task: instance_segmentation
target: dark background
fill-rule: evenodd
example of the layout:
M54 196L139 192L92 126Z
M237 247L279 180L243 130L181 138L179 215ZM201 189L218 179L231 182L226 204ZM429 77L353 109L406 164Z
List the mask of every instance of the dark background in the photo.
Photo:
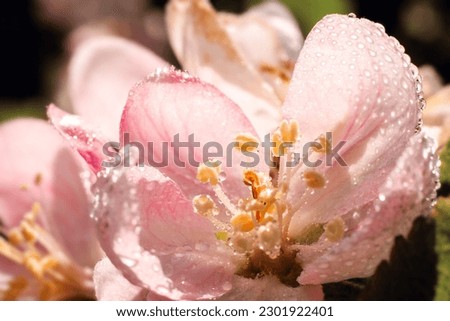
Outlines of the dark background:
M44 62L63 53L62 45L65 33L38 23L35 18L35 9L31 0L8 1L8 8L4 7L0 10L0 37L1 41L0 60L1 81L0 86L0 102L4 100L19 100L45 96L45 89L43 84ZM385 26L388 33L395 36L404 46L416 65L427 63L434 65L448 83L450 79L450 17L448 0L404 0L378 1L356 0L352 1L358 16L380 22ZM217 0L212 3L220 9L225 9L235 11L243 11L249 1L231 1ZM152 1L153 5L162 7L166 1Z

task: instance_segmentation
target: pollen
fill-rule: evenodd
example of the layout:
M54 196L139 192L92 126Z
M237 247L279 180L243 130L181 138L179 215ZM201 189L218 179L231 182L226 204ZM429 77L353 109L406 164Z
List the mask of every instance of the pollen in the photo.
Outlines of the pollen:
M29 272L27 277L20 275L8 283L6 290L0 290L0 299L12 300L19 299L24 292L31 286L36 287L38 291L40 300L52 300L65 299L81 295L81 296L92 297L93 293L92 278L91 272L79 266L67 256L53 236L40 226L36 219L42 210L39 203L34 203L30 212L26 213L18 226L7 231L1 231L5 238L0 238L0 256L22 267Z
M43 179L42 173L37 173L34 178L34 183L37 187L38 186L42 183L42 177Z
M338 217L328 222L325 226L325 237L332 242L337 242L341 240L344 236L346 227L344 220L340 217Z
M303 178L307 186L311 188L316 189L322 188L325 186L326 182L324 177L319 173L315 171L311 170L308 170L303 173Z
M198 195L194 197L193 202L194 209L196 213L206 217L217 215L218 211L217 207L215 203L209 195Z
M197 176L196 176L199 181L203 183L209 183L214 186L218 184L219 183L221 170L220 166L208 166L204 164L201 164L198 168L197 172Z
M254 229L255 225L253 219L250 214L244 213L240 213L240 214L233 216L230 222L233 228L237 231L244 232L248 232Z
M285 155L289 147L293 147L293 144L298 140L299 136L299 126L297 121L293 120L287 121L288 120L283 120L280 125L278 130L277 130L272 134L271 141L273 145L272 148L272 154L276 157L280 157Z
M318 139L318 143L320 144L320 147L316 146L313 146L312 149L314 152L324 154L329 154L331 151L331 142L326 136L322 134Z
M235 141L236 143L235 148L236 148L241 152L252 152L256 151L259 145L259 141L256 137L251 134L247 133L241 133L236 136Z

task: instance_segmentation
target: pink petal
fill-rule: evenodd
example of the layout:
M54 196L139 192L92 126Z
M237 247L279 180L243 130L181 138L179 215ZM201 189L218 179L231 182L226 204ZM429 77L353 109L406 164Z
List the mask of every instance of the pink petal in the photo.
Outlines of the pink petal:
M70 63L68 83L70 96L75 112L92 124L99 127L106 136L113 138L117 137L121 113L126 102L130 88L137 82L153 71L158 67L165 67L167 63L145 48L130 41L121 38L104 36L83 42L75 53Z
M325 222L335 215L343 215L354 207L361 206L377 196L378 188L382 185L418 125L421 112L421 95L417 70L411 63L398 41L384 33L382 26L366 20L337 15L330 15L321 20L311 32L306 41L299 58L291 85L283 110L284 117L298 120L303 143L311 142L326 132L332 132L335 145L342 141L346 142L340 154L349 167L342 167L335 163L331 166L323 166L317 169L323 173L328 181L327 188L299 200L299 193L303 192L300 171L294 180L299 186L292 189L291 200L302 214L295 217L292 226L297 230L309 222Z
M103 248L114 265L119 269L129 281L153 292L157 295L177 300L184 299L190 300L214 298L226 292L224 286L232 277L233 267L230 261L232 254L215 239L213 226L205 219L193 213L191 202L187 200L176 184L153 168L149 167L141 169L135 167L121 170L116 169L101 177L97 185L98 191L98 205L96 209L96 217L100 239Z
M198 164L189 162L190 156L195 162L203 163L209 159L203 159L203 148L207 142L219 143L223 150L222 157L213 157L222 162L222 168L226 175L226 179L223 184L224 188L233 199L241 193L248 194L248 190L242 182L242 170L241 161L249 161L253 159L243 156L232 147L238 133L249 133L257 136L252 126L239 107L224 96L214 87L186 74L171 69L162 71L153 75L135 87L130 96L122 117L121 130L121 139L123 144L125 134L129 134L130 142L139 142L146 150L144 159L146 164L151 160L159 164L166 158L168 164L162 165L149 165L156 166L166 175L177 182L187 196L191 197L196 194L205 193L205 185L195 180ZM179 141L188 143L191 133L195 142L201 145L194 148L194 153L189 153L188 147L179 148L179 160L185 164L177 165L176 150L168 144L168 153L164 153L163 142L173 143L175 135L179 135ZM232 168L227 163L227 152L232 153ZM148 144L153 142L153 151L149 150ZM215 152L216 148L210 148L209 152Z
M0 218L6 228L11 228L17 225L26 213L30 211L34 202L40 202L42 209L40 217L43 226L80 265L93 265L98 257L98 249L95 242L95 235L92 223L90 219L90 202L81 176L85 169L81 166L78 158L69 148L65 147L63 141L54 129L44 121L29 119L21 119L4 123L0 128L0 137L4 154L9 156L0 159L0 167L2 174L2 178L0 182Z
M266 276L262 278L251 279L237 276L233 278L232 288L230 291L218 299L222 300L235 301L233 300L264 301L314 301L323 300L324 296L320 285L316 286L301 286L294 288L284 285L274 276Z
M95 267L94 274L94 279L96 298L102 301L108 301L112 300L117 301L128 300L126 301L137 300L145 300L147 291L140 287L131 284L113 264L106 258L98 262Z
M380 190L378 198L361 209L359 213L364 219L357 225L357 229L334 246L324 250L321 255L315 256L304 262L303 271L298 281L303 284L318 284L326 282L333 282L356 277L365 277L370 276L381 261L388 258L396 235L407 235L415 218L421 215L429 215L431 211L431 205L436 196L436 189L438 181L437 158L434 152L434 143L422 134L411 139L396 167ZM300 260L303 255L301 251L299 255Z
M103 153L103 147L106 141L94 130L89 127L79 116L66 113L54 105L50 105L47 110L47 114L52 124L71 145L84 159L94 173L98 173L102 168L102 164L106 157Z
M286 94L293 68L298 56L303 43L303 38L295 18L289 10L278 1L266 1L259 5L251 7L250 10L241 15L236 15L228 13L219 13L218 17L220 22L238 51L248 64L262 76L265 82L273 88L280 101L283 101ZM245 109L248 105L240 105ZM221 89L220 84L216 85Z
M281 101L274 89L269 85L241 52L236 44L227 32L218 15L208 1L204 0L187 1L177 0L172 0L166 8L166 19L168 27L169 38L173 49L178 59L184 68L194 75L216 86L242 108L244 113L252 120L258 133L262 136L275 127L279 119L279 108Z

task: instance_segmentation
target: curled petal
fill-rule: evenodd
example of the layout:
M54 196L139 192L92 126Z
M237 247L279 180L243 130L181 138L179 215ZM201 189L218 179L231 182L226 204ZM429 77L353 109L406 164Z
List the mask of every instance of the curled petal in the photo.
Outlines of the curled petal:
M311 255L304 256L300 248L299 257L304 269L299 278L300 284L318 284L352 278L370 276L382 260L388 259L396 235L407 235L415 218L422 215L429 215L431 211L431 206L436 196L436 190L438 182L438 159L434 152L434 142L422 134L411 139L411 140L396 166L379 192L379 197L359 210L351 214L349 220L358 220L354 227L342 241ZM321 244L317 244L304 249L306 254ZM348 222L350 228L352 223Z
M99 172L102 168L102 162L106 157L103 153L103 147L105 144L106 140L101 137L99 133L90 127L80 116L68 114L54 105L50 105L47 110L47 114L51 122L56 129L65 139L69 141L72 147L76 149L90 167L91 170L95 173Z
M122 111L127 99L129 90L134 84L159 67L165 67L167 63L147 49L130 41L117 37L104 36L83 42L77 49L72 58L69 67L69 75L68 82L70 98L75 112L80 115L88 122L98 127L106 135L112 138L116 138L118 134L118 128Z
M160 296L178 300L207 299L219 296L226 292L226 286L233 274L233 267L230 261L231 253L215 239L213 226L205 219L194 214L191 203L176 184L153 168L147 167L143 169L129 168L120 173L118 168L104 174L97 183L98 193L98 202L95 214L100 240L103 248L112 262L130 282Z

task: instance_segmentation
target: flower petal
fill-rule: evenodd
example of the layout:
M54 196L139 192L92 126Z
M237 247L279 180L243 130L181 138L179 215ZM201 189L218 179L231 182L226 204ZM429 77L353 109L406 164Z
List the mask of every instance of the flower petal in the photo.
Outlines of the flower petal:
M387 35L382 26L365 19L354 18L341 15L329 15L322 19L313 29L308 36L299 57L286 101L283 107L283 117L295 119L299 122L302 137L305 142L313 141L328 130L338 135L334 139L348 139L357 135L359 139L373 131L385 128L391 136L413 131L418 122L419 111L418 95L416 91L416 83L419 79L417 68L410 63L410 59L396 39ZM404 144L404 138L399 144Z
M93 277L94 279L96 298L101 301L110 300L118 301L119 300L145 300L147 291L140 287L134 285L129 282L115 266L111 263L109 259L105 258L100 261L96 264Z
M237 15L226 13L218 13L219 21L225 29L233 44L241 55L250 66L260 74L263 78L274 89L281 102L284 100L292 73L294 65L303 43L303 38L296 21L294 17L286 7L277 1L266 1L259 5L253 7L248 11L241 15ZM247 108L245 104L241 106Z
M332 132L335 147L338 143L346 142L339 154L348 166L341 166L336 162L325 164L316 170L323 174L328 182L326 189L307 195L300 199L299 194L303 194L301 171L297 171L297 175L293 180L298 186L292 189L290 200L301 214L294 217L292 226L293 230L305 227L308 223L327 222L332 216L344 214L354 207L359 207L376 197L378 190L392 169L414 132L419 129L423 98L420 88L420 77L398 41L384 33L383 27L367 20L338 15L330 15L321 20L310 33L301 52L283 110L284 117L297 119L304 144L311 142L327 132Z
M305 259L300 249L299 258L303 263L303 271L299 278L300 284L318 284L339 281L350 278L370 276L382 260L388 259L396 235L407 235L415 218L421 215L429 215L431 211L431 206L436 196L436 190L438 182L438 162L433 141L423 135L412 138L393 171L380 191L378 198L361 209L358 214L362 216L357 228L340 242L326 249L322 249L322 253Z
M214 298L226 292L224 285L232 278L233 268L230 261L231 253L215 239L213 226L205 219L193 213L191 202L187 200L176 184L152 167L141 168L114 169L100 178L97 184L98 192L98 205L95 212L100 239L103 248L112 262L130 282L147 289L158 295L172 299L203 299Z
M121 143L125 145L125 135L129 134L129 143L139 142L146 151L144 155L148 156L147 163L158 168L177 183L188 197L205 192L205 185L195 180L198 164L210 160L203 151L207 150L211 153L219 150L221 155L213 158L222 162L222 169L226 175L226 179L223 183L224 188L232 199L243 193L248 193L248 189L242 183L242 170L241 161L253 161L252 157L245 157L233 147L237 134L248 133L257 136L250 122L236 105L224 96L214 87L184 73L172 69L160 71L135 87L130 96L123 114L121 125ZM178 148L174 147L177 136L180 143Z
M68 114L54 105L48 105L47 114L51 122L56 129L65 139L69 141L72 147L78 151L78 152L84 159L94 173L98 173L102 168L102 164L106 156L102 153L106 140L101 137L97 132L89 127L80 116Z
M320 285L316 286L302 286L294 288L283 285L275 276L266 276L262 278L251 279L237 276L235 276L232 285L232 289L227 293L218 299L233 301L231 300L270 301L274 300L283 301L296 301L300 300L305 301L314 301L323 300L324 296Z
M130 41L117 37L104 36L83 42L75 53L69 65L69 75L68 82L70 98L75 112L80 115L87 121L100 128L105 135L113 138L117 137L121 113L126 102L129 90L134 84L159 67L165 67L167 63L145 48Z
M196 0L192 1L172 0L166 8L166 17L170 41L173 49L182 66L191 73L216 86L243 108L244 113L253 121L258 133L264 135L266 131L274 128L277 124L279 117L279 107L281 103L274 90L245 58L228 34L225 26L221 24L219 17L207 0Z
M33 203L37 202L41 203L41 213L39 218L45 228L79 264L89 266L95 263L99 255L95 240L94 228L89 216L90 212L90 201L81 177L85 170L81 165L78 158L69 148L65 147L63 141L50 125L43 121L30 119L21 119L5 123L0 128L0 137L4 153L9 156L0 158L0 167L2 174L2 178L0 182L0 219L6 228L17 226L25 214L31 210Z

